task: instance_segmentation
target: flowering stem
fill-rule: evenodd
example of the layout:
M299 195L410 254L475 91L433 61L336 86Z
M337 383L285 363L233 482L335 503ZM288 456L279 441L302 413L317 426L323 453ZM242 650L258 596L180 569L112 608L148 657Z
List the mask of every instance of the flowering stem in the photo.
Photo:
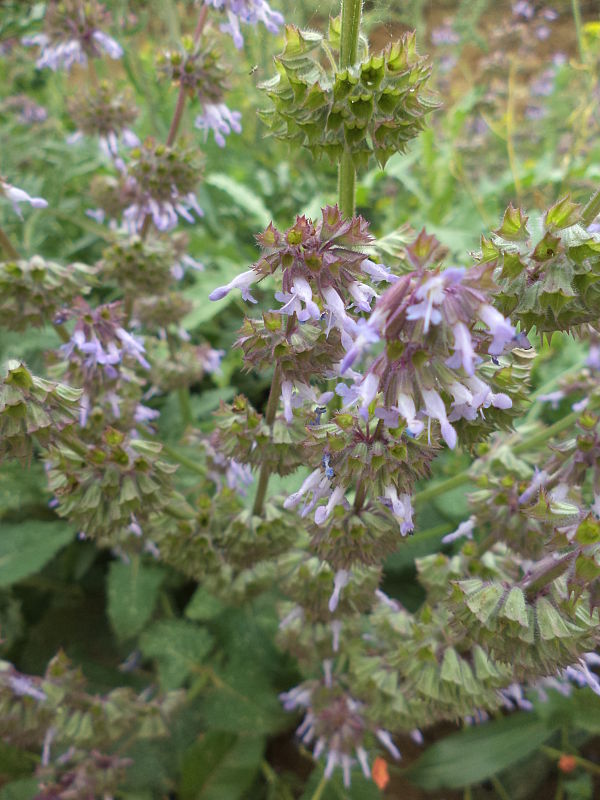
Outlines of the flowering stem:
M338 190L340 211L345 219L354 216L355 206L355 196L356 172L351 153L344 149L339 166L339 175Z
M539 569L527 581L524 586L528 598L533 599L543 589L564 573L569 567L580 550L577 549L568 553L557 560L550 559L549 562L542 561Z
M52 326L59 337L64 343L70 341L70 337L68 333L65 328L53 322Z
M274 422L278 406L281 389L282 377L280 364L277 363L274 372L265 414L265 421L271 429ZM271 472L271 468L267 463L262 464L253 509L253 516L259 516L262 514L266 493Z
M572 426L580 416L581 412L574 411L552 425L545 428L538 433L523 440L512 448L512 453L516 455L527 452ZM472 481L471 466L447 479L420 491L415 494L412 500L414 507ZM599 406L600 400L596 399L595 403L590 403L589 410Z
M342 15L340 38L340 69L344 69L355 63L357 56L362 7L362 0L342 0L341 17ZM338 192L340 211L344 217L352 217L355 209L355 194L356 172L350 150L345 149L340 159Z
M19 258L19 254L2 228L0 226L0 244L3 250L5 251L9 258L17 260Z
M328 780L324 774L315 791L312 796L311 800L319 800L322 796L326 786L328 782Z
M579 2L579 0L571 0L573 19L575 27L579 55L581 63L584 64L586 60L585 48L584 47L581 13Z
M181 417L185 427L187 427L192 423L193 417L191 407L189 390L185 387L179 387L177 391L180 409ZM176 360L176 344L174 338L171 334L167 333L167 342L170 355L174 363Z
M176 107L166 142L167 146L171 147L175 141L185 106L186 94L186 87L181 82L179 90ZM194 35L194 44L198 43L202 34L207 17L208 11L208 5L203 5L200 12Z
M362 0L342 0L341 17L342 15L340 38L340 65L341 69L351 65L356 61L362 8Z

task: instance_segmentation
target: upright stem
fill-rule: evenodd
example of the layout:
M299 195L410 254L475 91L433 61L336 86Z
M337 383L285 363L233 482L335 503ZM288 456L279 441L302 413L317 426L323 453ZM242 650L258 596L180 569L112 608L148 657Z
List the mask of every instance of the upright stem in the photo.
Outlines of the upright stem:
M276 364L271 386L265 414L265 421L271 430L275 420L281 391L282 377L280 364ZM266 493L271 472L271 468L267 463L263 463L261 467L257 489L253 509L253 516L259 516L262 514Z
M351 154L348 150L344 150L339 164L338 183L339 205L343 218L348 218L354 216L355 206L355 195L356 173Z
M362 0L342 0L342 13L340 51L340 68L343 69L354 64L357 58L359 35L362 7ZM353 217L355 208L355 193L356 173L350 149L345 149L341 157L339 167L339 179L338 190L340 211L344 217Z
M584 64L586 59L585 48L584 49L582 22L579 0L572 0L572 10L575 27L579 55L581 63Z
M356 60L357 56L360 25L361 20L362 0L342 0L342 11L340 51L340 66L342 69L353 64Z
M0 228L0 245L10 259L19 260L19 254L2 228Z

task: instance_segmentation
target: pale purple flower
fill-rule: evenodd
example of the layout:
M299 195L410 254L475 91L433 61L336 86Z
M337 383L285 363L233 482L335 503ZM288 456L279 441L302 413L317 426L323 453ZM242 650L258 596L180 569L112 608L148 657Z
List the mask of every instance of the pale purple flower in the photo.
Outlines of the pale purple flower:
M431 418L437 420L440 424L442 435L446 443L450 449L455 449L457 441L457 436L455 431L451 424L449 423L444 403L438 392L432 389L422 389L422 396L425 403L425 414Z
M422 733L417 727L409 732L410 738L418 745L422 746L424 743L424 738Z
M343 408L345 409L357 404L360 406L359 412L364 419L368 418L369 407L377 395L379 388L379 377L369 372L360 382L350 386L341 383L337 385L335 390L337 395L343 398L344 403Z
M236 491L239 495L245 497L248 493L247 489L253 482L253 477L251 469L248 465L242 464L233 459L229 459L226 474L226 480L229 488Z
M449 23L445 24L435 28L431 31L431 42L436 46L457 44L460 40L459 36Z
M206 4L226 13L228 22L219 25L222 31L231 35L235 45L239 50L243 45L243 38L240 28L240 22L251 25L263 24L270 33L277 33L284 21L283 16L278 12L272 10L266 0L205 0Z
M237 276L227 284L217 288L210 293L209 298L212 302L223 298L233 289L239 288L242 293L242 298L246 301L256 303L256 301L250 292L250 286L261 278L261 274L251 269Z
M339 649L340 637L343 626L343 622L340 620L334 620L330 623L330 627L332 632L332 649L334 653L337 653Z
M550 403L552 409L556 410L559 406L560 402L564 399L565 395L564 391L560 390L556 390L556 391L546 394L539 395L537 398L538 402L546 402Z
M150 369L150 365L144 357L145 348L141 339L130 334L121 327L116 327L116 333L122 344L122 352L131 356L136 359L141 366L146 369Z
M123 54L123 47L111 37L102 31L97 30L92 33L92 38L102 51L108 55L111 59L116 60L120 59Z
M457 370L461 365L467 375L474 375L474 365L476 357L470 333L465 323L458 321L452 328L454 336L454 353L445 363L450 367Z
M360 317L355 324L352 335L352 342L350 346L347 350L347 354L342 361L339 369L340 375L343 375L352 365L361 354L373 344L380 340L380 336L378 330L378 325L381 318L381 312L375 310L368 321Z
M354 332L356 328L356 322L346 312L346 308L343 300L333 286L328 286L322 289L322 294L324 301L324 307L327 314L327 336L333 326L338 328L341 334L342 343L347 349L352 345L353 339L350 335L350 332Z
M8 679L8 683L13 693L19 696L27 696L40 701L46 700L46 694L34 685L29 678L23 675L11 675Z
M198 115L195 120L195 127L204 131L206 135L212 129L216 144L221 148L225 147L226 141L225 137L229 135L232 131L236 133L240 134L242 130L241 121L241 112L235 111L231 111L224 103L212 104L204 103L202 114Z
M329 496L331 491L330 480L319 467L311 473L304 481L298 491L290 495L284 502L284 508L289 509L294 507L304 500L304 505L299 515L303 517L307 515L318 503L322 499Z
M588 355L586 360L586 364L590 369L595 370L600 370L600 345L593 343L590 346Z
M393 742L391 735L388 731L381 729L376 729L376 736L378 739L396 760L401 759L401 754L400 752Z
M331 514L336 506L344 504L345 498L345 493L343 487L336 487L329 498L326 505L318 507L315 512L315 523L320 526L324 524Z
M384 265L375 263L369 259L365 259L360 266L362 271L368 275L374 283L378 283L384 281L392 283L398 280L398 276L392 274L388 268Z
M398 495L396 487L391 484L385 487L383 499L391 506L392 512L398 521L401 535L404 536L411 532L414 528L413 517L413 509L410 495L406 493Z
M442 538L441 543L446 544L451 543L462 538L467 538L472 541L476 520L475 517L470 517L469 519L460 523L458 527L454 532L447 534Z
M415 296L422 301L409 306L406 313L406 319L413 320L423 319L423 332L427 333L431 324L438 325L442 318L441 312L434 306L439 306L444 300L445 279L443 273L432 277L427 280L415 290Z
M402 416L406 422L409 433L413 436L417 436L424 430L424 423L420 420L416 418L416 410L413 397L400 391L397 397L396 405L389 409L381 408L376 409L375 415L380 418L390 427L397 427L399 423L399 417Z
M300 322L304 322L311 318L317 320L321 317L320 309L314 301L311 287L309 282L303 276L296 276L293 281L289 292L277 292L274 297L280 302L285 303L282 307L276 310L279 313L291 316L295 313Z
M28 203L35 208L45 208L49 205L45 199L38 197L32 197L26 192L0 179L0 196L3 196L11 202L13 209L19 218L24 219L20 209L19 204L24 202Z
M512 9L514 15L528 20L532 19L535 13L535 10L532 4L526 0L518 0L518 2L514 3Z
M142 228L147 217L151 216L154 226L160 231L169 231L177 225L180 217L192 224L196 221L191 211L201 218L204 214L194 193L190 192L186 195L181 196L173 185L171 200L157 199L145 193L123 212L123 217L127 228L132 232L139 232ZM137 182L133 181L130 186L131 192L135 190Z
M205 268L203 263L186 254L185 253L178 261L174 263L170 269L171 274L175 280L181 280L185 274L186 268L192 269L196 271L204 271Z
M292 400L293 384L291 380L287 379L287 380L282 381L281 390L281 395L284 411L284 418L289 423L293 422Z
M24 37L21 42L26 46L38 46L41 51L36 63L38 69L48 68L54 71L62 69L69 71L74 64L86 65L88 56L81 40L77 39L55 42L51 42L47 35L41 33L30 37ZM99 55L103 52L113 59L120 59L123 54L123 49L113 38L101 31L96 30L91 33L90 41L95 54Z
M350 573L344 569L336 571L334 578L334 590L329 600L328 607L330 612L334 613L338 606L342 589L346 587L350 580Z
M548 481L550 477L548 473L544 470L539 470L535 467L535 471L529 485L519 497L519 503L521 504L528 503Z
M367 284L353 280L348 286L349 291L354 300L354 306L359 309L366 312L370 312L371 308L371 302L377 295L374 289Z
M523 689L518 683L514 683L504 689L500 689L498 692L504 706L510 710L517 708L528 711L533 710L533 704L523 696Z
M160 412L157 410L138 403L134 415L134 421L139 424L150 422L160 417Z
M488 349L488 353L492 355L500 355L503 351L505 345L512 341L516 334L515 330L509 320L489 304L484 304L479 308L478 315L482 322L488 327L493 339Z

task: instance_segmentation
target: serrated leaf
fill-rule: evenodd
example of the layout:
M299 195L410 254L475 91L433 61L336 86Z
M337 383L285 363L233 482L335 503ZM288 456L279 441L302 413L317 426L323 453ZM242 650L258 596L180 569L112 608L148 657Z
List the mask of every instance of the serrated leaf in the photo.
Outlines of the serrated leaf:
M231 733L213 731L206 734L185 753L183 760L179 790L180 800L238 800L249 787L260 766L265 744L263 738L241 737Z
M16 524L0 523L0 586L9 586L38 571L63 547L71 541L74 535L73 527L60 521L52 522L33 520Z
M204 661L212 646L212 638L208 632L197 626L182 620L175 619L157 622L141 636L140 649L145 656L153 659L157 662L160 681L163 688L167 690L179 688L185 681Z
M553 734L554 729L532 713L517 713L508 717L478 725L443 739L430 747L414 766L405 773L409 780L424 789L431 791L442 789L454 789L479 783L520 761L533 752Z
M125 639L133 637L140 633L152 615L160 587L164 577L163 569L153 566L145 566L136 561L129 564L115 561L111 563L108 575L108 615L112 626L119 639Z

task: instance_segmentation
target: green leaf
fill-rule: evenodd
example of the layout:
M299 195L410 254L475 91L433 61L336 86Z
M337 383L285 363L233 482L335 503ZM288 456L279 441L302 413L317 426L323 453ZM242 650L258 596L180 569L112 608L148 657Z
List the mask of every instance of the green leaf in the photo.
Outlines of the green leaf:
M249 787L259 768L265 745L263 738L241 737L231 733L214 731L208 733L187 751L183 759L179 792L180 800L238 800Z
M162 687L167 690L179 688L187 678L205 659L212 646L212 637L203 629L191 623L176 619L157 622L142 635L140 642L140 648L146 657L155 659L158 665L159 676Z
M189 618L196 621L203 621L211 619L219 615L225 608L224 604L217 598L210 594L201 586L199 586L186 607L185 611L185 615Z
M477 784L507 768L532 753L551 736L554 730L532 713L517 713L507 717L470 728L441 740L427 750L414 766L405 773L410 780L421 788L432 791L444 788L451 789Z
M331 778L326 784L320 800L381 800L382 794L374 782L365 778L355 766L351 778L351 784L349 788L344 787L340 770L336 770ZM300 800L312 800L323 776L323 770L317 767L311 774Z
M277 732L289 726L289 716L283 711L275 690L261 666L256 663L250 652L245 660L237 659L231 662L225 670L218 675L218 687L205 690L201 708L203 717L210 729L246 734L264 734Z
M108 576L108 615L112 626L119 639L125 639L133 637L140 633L152 615L160 587L164 577L164 572L161 568L143 566L138 559L129 564L116 561L111 563Z
M6 586L14 584L26 577L37 572L63 547L73 538L74 533L72 527L60 521L52 522L33 520L17 524L0 523L0 586Z
M262 227L267 227L274 217L271 211L266 207L258 194L229 176L221 173L216 173L208 176L205 180L205 184L213 186L227 194L232 202L247 214Z
M39 781L35 778L25 778L11 782L3 786L0 792L0 800L29 800L36 795L39 790Z

